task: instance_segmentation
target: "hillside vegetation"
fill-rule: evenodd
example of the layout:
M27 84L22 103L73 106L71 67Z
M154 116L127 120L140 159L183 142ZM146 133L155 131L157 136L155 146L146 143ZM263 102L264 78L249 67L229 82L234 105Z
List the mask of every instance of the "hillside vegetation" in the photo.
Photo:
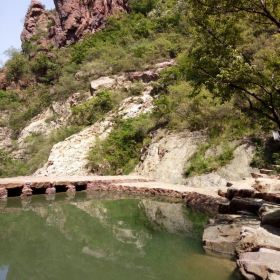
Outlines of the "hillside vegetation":
M151 131L161 127L176 131L187 129L205 131L209 138L207 146L201 146L186 169L186 176L212 171L228 163L232 157L232 149L229 144L234 140L249 139L256 143L257 151L253 164L259 167L277 168L280 163L279 144L272 148L268 139L271 130L280 130L280 4L278 0L261 1L257 0L218 1L214 0L130 0L130 13L109 18L106 28L66 48L42 50L36 45L36 37L23 46L22 52L11 51L11 57L5 66L8 80L18 88L11 91L0 91L0 111L8 111L8 118L0 124L12 128L14 140L32 118L40 113L54 101L65 100L76 91L83 92L88 91L90 81L101 76L146 69L156 63L172 58L176 58L176 65L162 72L159 80L154 83L155 109L151 114L127 121L119 121L107 139L98 143L89 154L90 167L93 171L103 174L118 174L131 172L139 160L142 147L148 145ZM125 96L137 94L137 88L126 93L105 91L95 98L73 108L73 117L67 126L60 131L59 138L52 135L42 140L40 148L34 148L37 144L31 142L27 161L13 160L5 151L1 151L0 176L26 174L35 171L34 162L39 166L43 164L51 146L72 133L103 118L106 113L114 109ZM222 145L224 153L217 158L205 160L204 155L207 148Z

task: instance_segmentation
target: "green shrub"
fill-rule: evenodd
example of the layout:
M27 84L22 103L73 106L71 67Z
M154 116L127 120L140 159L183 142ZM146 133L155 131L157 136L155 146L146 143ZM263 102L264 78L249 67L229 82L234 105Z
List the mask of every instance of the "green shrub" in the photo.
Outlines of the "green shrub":
M7 177L29 175L33 174L36 170L40 168L44 165L48 158L53 145L64 140L68 137L75 133L79 132L81 128L77 126L68 126L66 127L60 128L52 132L50 135L46 136L35 134L29 136L26 140L26 149L25 153L26 159L24 160L16 160L11 158L6 151L0 149L0 177Z
M54 130L50 135L46 136L38 134L34 134L26 138L26 142L27 146L26 150L27 160L25 163L26 167L26 174L33 174L36 170L40 168L46 163L52 148L55 144L64 140L70 136L80 131L81 128L78 126L67 126Z
M17 109L20 104L20 99L18 95L19 94L17 94L13 92L6 91L0 90L0 110L8 110Z
M229 145L226 141L226 143L219 145L221 149L216 155L206 156L206 153L208 149L213 148L213 147L214 146L209 143L205 144L203 144L199 147L197 151L192 157L187 165L185 169L185 176L190 177L188 176L192 176L199 175L209 173L215 171L229 163L233 158L233 154L235 147Z
M129 5L132 11L137 13L141 13L145 15L146 15L155 7L156 1L154 0L130 0L129 3Z
M90 170L97 174L108 175L127 174L132 171L139 161L141 153L141 150L145 144L149 141L149 131L155 126L154 122L149 115L144 115L137 118L120 121L114 129L106 139L102 141L97 141L96 146L90 150L88 158Z
M114 101L112 97L112 94L108 91L104 91L100 92L94 97L84 103L83 103L72 108L72 118L71 122L78 125L90 125L94 123L98 120L102 118L107 112L111 111L114 107Z
M12 82L12 81L17 82L25 76L29 72L28 61L24 55L16 51L15 51L11 53L11 57L6 64L6 76L8 80Z
M251 165L252 167L261 168L265 168L274 170L279 173L280 169L280 145L279 141L275 141L271 138L267 139L257 138L253 139L256 149Z
M47 56L47 54L40 52L31 62L31 70L32 72L35 76L37 81L45 83L49 83L57 79L60 73L60 65L56 63L51 59Z
M7 152L1 149L0 150L0 177L7 177L25 175L27 170L27 169L25 165L22 161L12 159Z

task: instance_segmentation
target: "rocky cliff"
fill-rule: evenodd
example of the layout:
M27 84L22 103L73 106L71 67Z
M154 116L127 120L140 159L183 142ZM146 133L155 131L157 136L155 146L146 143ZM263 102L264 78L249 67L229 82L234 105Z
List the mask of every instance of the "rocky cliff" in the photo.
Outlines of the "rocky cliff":
M32 0L25 18L24 27L21 37L22 42L25 43L33 39L43 46L50 44L59 47L73 43L82 38L85 34L92 33L103 27L108 16L128 11L127 0L54 0L55 7L55 11L47 11L39 0Z

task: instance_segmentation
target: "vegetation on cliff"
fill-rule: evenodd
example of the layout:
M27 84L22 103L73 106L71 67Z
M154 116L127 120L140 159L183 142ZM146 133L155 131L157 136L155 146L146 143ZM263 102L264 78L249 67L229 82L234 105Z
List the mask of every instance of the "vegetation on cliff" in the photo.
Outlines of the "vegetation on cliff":
M23 52L13 52L5 67L8 81L14 90L0 91L0 108L8 111L9 119L2 125L7 125L13 130L15 139L22 129L31 119L56 100L65 100L76 91L87 91L90 81L101 76L144 69L157 62L176 57L177 64L162 73L159 81L155 82L153 93L156 97L154 112L148 117L118 123L106 141L98 142L89 155L90 165L93 170L103 167L101 174L129 173L140 159L140 152L153 128L164 127L173 130L203 130L208 132L210 147L217 146L220 139L225 149L224 155L214 158L205 165L205 146L201 147L187 170L186 174L197 174L211 171L228 162L232 157L232 152L228 145L232 140L247 137L258 141L257 157L253 163L264 168L279 164L279 146L269 152L267 157L266 136L270 130L280 128L280 36L279 32L280 12L280 5L277 0L264 1L252 0L233 1L225 0L220 1L210 0L189 1L173 0L130 0L130 14L113 16L108 19L106 28L66 48L57 49L52 46L46 49L38 48L35 37L23 45ZM109 111L114 109L118 103L114 96L125 96L116 91L102 93L99 97L73 108L72 124L83 126L89 125L99 120ZM128 94L137 94L137 89Z

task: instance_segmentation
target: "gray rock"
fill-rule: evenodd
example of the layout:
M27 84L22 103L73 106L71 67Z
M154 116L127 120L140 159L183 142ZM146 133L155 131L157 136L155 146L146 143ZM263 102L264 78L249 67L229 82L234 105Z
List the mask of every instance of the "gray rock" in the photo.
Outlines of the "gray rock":
M247 225L251 225L251 227L258 227L260 223L258 220L252 217L237 215L218 215L205 229L203 235L203 240L204 248L207 253L229 256L235 256L236 246L240 239L240 233L243 226Z
M256 280L260 279L267 280L273 280L280 279L280 252L270 249L262 248L256 252L250 252L242 253L239 258L237 262L240 271L245 278L249 280Z
M249 212L255 214L257 214L259 210L262 206L264 202L260 199L246 198L241 198L235 197L230 201L229 206L229 212L235 214L233 213L244 212Z
M90 87L91 93L93 93L97 91L98 89L103 88L109 88L113 87L116 82L115 79L108 77L100 77L100 78L91 82Z
M261 248L265 248L280 251L280 230L276 228L270 227L253 227L246 225L241 228L240 235L240 239L237 245L236 246L236 250L237 254L253 251L258 251L260 247Z
M262 224L265 225L269 225L280 228L280 205L265 203L267 204L263 204L259 211L259 215L261 219Z

